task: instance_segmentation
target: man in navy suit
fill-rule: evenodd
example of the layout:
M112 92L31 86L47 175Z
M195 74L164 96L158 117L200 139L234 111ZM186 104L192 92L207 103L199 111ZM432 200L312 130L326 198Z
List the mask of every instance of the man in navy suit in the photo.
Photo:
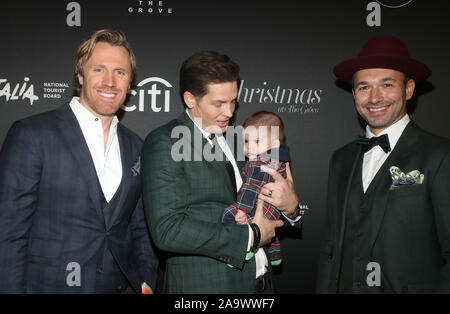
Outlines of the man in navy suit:
M125 100L134 77L136 67L134 54L123 33L113 30L99 30L79 46L75 70L75 84L80 96L74 98L60 108L15 122L9 131L0 154L0 293L112 293L139 292L143 283L153 289L156 282L157 261L154 254L145 221L141 198L140 157L142 142L137 135L119 123L116 113Z

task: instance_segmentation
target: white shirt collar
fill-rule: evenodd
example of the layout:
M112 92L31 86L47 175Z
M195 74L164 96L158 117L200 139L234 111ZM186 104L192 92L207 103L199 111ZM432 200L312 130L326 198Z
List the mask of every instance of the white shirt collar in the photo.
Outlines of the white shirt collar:
M87 109L79 102L79 97L73 97L69 105L74 113L78 122L81 124L83 124L94 119L98 117L93 114ZM114 127L119 123L119 121L116 115L115 115L111 123L111 126Z
M190 115L187 108L186 110L185 110L185 111L188 116L192 121L197 128L202 132L203 136L207 139L210 144L212 144L212 142L209 137L211 134L211 133L206 131L202 128L196 123L195 119L193 119ZM219 139L220 138L224 136L221 134L217 134L217 138Z
M389 141L391 148L391 150L393 150L397 143L404 130L408 124L411 120L408 114L405 114L401 119L378 134L377 136L382 136L380 135L386 134L388 135ZM370 128L368 124L366 127L366 137L369 138L376 136L370 131Z

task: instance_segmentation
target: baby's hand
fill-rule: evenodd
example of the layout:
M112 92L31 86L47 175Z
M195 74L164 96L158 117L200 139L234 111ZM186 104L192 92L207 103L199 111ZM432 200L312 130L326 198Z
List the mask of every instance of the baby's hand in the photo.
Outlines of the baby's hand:
M242 224L240 225L248 224L249 222L247 218L247 216L245 212L241 210L238 210L237 214L236 212L235 220L237 224Z

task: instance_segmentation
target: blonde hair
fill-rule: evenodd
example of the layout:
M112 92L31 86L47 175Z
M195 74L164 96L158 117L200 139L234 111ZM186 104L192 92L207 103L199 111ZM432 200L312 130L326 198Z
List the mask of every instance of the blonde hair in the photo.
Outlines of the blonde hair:
M110 44L114 46L120 46L125 48L128 52L130 57L131 73L131 78L130 83L133 83L136 73L136 60L135 55L124 33L120 31L111 29L104 29L97 31L87 40L86 40L79 46L75 62L75 72L74 85L79 95L81 88L78 79L78 74L83 75L83 68L87 61L91 56L96 44L99 42L105 42Z

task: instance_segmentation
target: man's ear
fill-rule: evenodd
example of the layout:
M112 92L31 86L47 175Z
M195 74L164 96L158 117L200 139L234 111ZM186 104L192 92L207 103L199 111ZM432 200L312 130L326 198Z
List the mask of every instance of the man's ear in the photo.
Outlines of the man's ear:
M79 84L82 86L84 82L84 76L83 78L82 74L78 73L77 76Z
M406 84L405 92L406 94L406 100L410 100L412 98L415 88L415 80L411 79L410 78Z
M185 103L188 108L189 109L193 109L197 103L196 97L191 93L191 92L187 91L183 93L183 99Z

